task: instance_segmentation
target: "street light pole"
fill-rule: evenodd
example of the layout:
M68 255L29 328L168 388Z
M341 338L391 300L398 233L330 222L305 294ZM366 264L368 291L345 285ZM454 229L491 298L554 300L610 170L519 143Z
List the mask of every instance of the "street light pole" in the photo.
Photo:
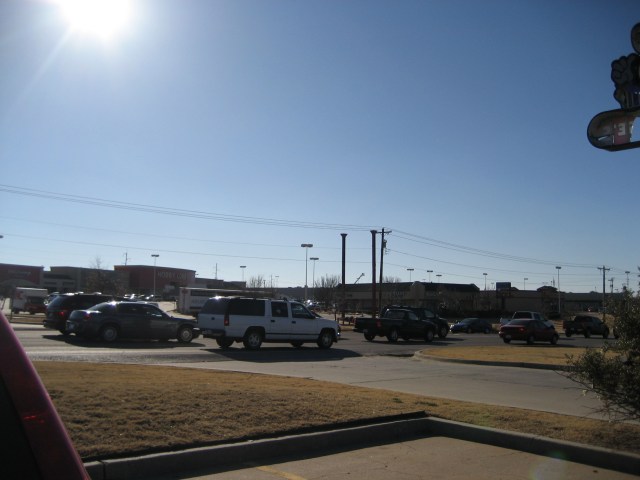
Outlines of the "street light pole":
M483 273L484 279L484 288L485 292L487 288L487 275L488 275L487 273Z
M310 261L311 259L313 262L312 284L312 295L314 302L315 300L315 269L316 261L319 260L319 257L310 257Z
M410 279L410 283L412 280L412 273L414 270L414 268L407 268L407 271L409 271Z
M154 265L153 292L154 299L155 301L156 289L156 263L157 259L159 256L159 254L151 254L151 255L154 259Z
M305 248L305 280L304 296L305 304L308 298L308 296L307 291L308 293L308 284L307 286L308 280L308 249L313 247L313 244L307 243L302 243L300 247Z
M523 290L526 290L526 281L529 279L525 277L524 279L523 286Z
M560 269L563 267L559 266L554 267L557 269L558 273L558 313L561 314L560 295Z
M431 272L432 274L433 270L427 270L427 271L429 275L429 283L431 283Z
M242 276L242 281L244 284L244 274L246 267L246 265L241 265L240 268L241 268Z

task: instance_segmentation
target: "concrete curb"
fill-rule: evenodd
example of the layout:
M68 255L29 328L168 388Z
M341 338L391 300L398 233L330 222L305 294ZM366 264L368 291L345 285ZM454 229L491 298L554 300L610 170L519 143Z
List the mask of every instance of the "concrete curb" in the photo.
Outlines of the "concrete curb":
M426 417L384 422L371 425L252 441L233 444L197 448L176 452L152 454L138 457L91 462L85 465L93 480L122 480L232 466L289 456L314 457L329 451L347 451L377 444L395 443L421 437L440 436L486 444L593 466L635 475L640 471L640 455L625 453L603 448L556 440L550 438L516 433L492 428L474 426L452 421Z
M419 359L424 359L452 363L467 364L493 366L539 369L557 371L568 371L570 367L561 365L554 365L523 362L508 362L494 361L476 360L462 359L441 357L418 351L413 356Z

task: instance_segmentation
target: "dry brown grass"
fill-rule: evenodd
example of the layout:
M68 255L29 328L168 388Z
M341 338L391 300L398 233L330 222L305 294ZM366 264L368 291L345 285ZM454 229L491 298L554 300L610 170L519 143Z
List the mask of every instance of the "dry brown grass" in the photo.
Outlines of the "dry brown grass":
M422 411L434 416L480 425L524 432L560 439L640 453L640 426L605 422L525 410L484 405L304 379L253 374L156 366L52 362L35 362L36 367L51 395L83 459L111 458L136 453L177 449L274 435L391 415Z
M566 366L568 356L577 356L584 352L586 348L563 347L541 344L532 345L518 344L519 345L501 346L483 346L461 347L438 349L431 349L424 351L424 354L432 357L446 359L460 359L472 361L509 362L534 363L547 365Z

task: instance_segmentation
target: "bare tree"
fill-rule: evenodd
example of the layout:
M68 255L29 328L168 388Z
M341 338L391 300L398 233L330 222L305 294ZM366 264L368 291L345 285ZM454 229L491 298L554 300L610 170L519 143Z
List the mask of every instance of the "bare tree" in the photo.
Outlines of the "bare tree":
M266 287L266 280L264 276L260 274L261 275L257 275L250 277L246 284L248 289L258 290L265 289Z
M326 275L315 281L314 287L315 291L315 299L320 303L324 303L328 307L332 305L336 300L337 288L340 283L340 279L338 275Z
M96 256L93 262L89 267L91 270L88 274L85 281L85 290L93 292L98 292L110 294L117 294L121 293L122 287L117 279L116 272L110 271L105 269L100 257Z

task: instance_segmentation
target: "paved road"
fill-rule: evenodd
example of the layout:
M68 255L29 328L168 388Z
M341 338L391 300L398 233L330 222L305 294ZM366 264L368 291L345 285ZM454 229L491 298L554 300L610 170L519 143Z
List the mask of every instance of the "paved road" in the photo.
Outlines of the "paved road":
M545 370L455 364L413 357L414 352L426 348L424 343L399 343L392 346L386 342L365 342L359 334L344 332L345 339L329 350L321 350L314 346L297 349L282 344L267 344L260 351L250 352L238 347L222 351L211 339L197 339L192 345L184 345L177 342L120 342L111 346L100 342L86 342L71 336L66 337L36 325L13 325L31 360L70 360L81 361L154 364L271 374L315 379L430 396L599 418L593 411L600 405L596 398L583 395L581 389L562 375L553 371ZM485 335L469 335L469 340L488 341ZM441 348L434 343L430 348ZM456 342L468 341L463 338Z

